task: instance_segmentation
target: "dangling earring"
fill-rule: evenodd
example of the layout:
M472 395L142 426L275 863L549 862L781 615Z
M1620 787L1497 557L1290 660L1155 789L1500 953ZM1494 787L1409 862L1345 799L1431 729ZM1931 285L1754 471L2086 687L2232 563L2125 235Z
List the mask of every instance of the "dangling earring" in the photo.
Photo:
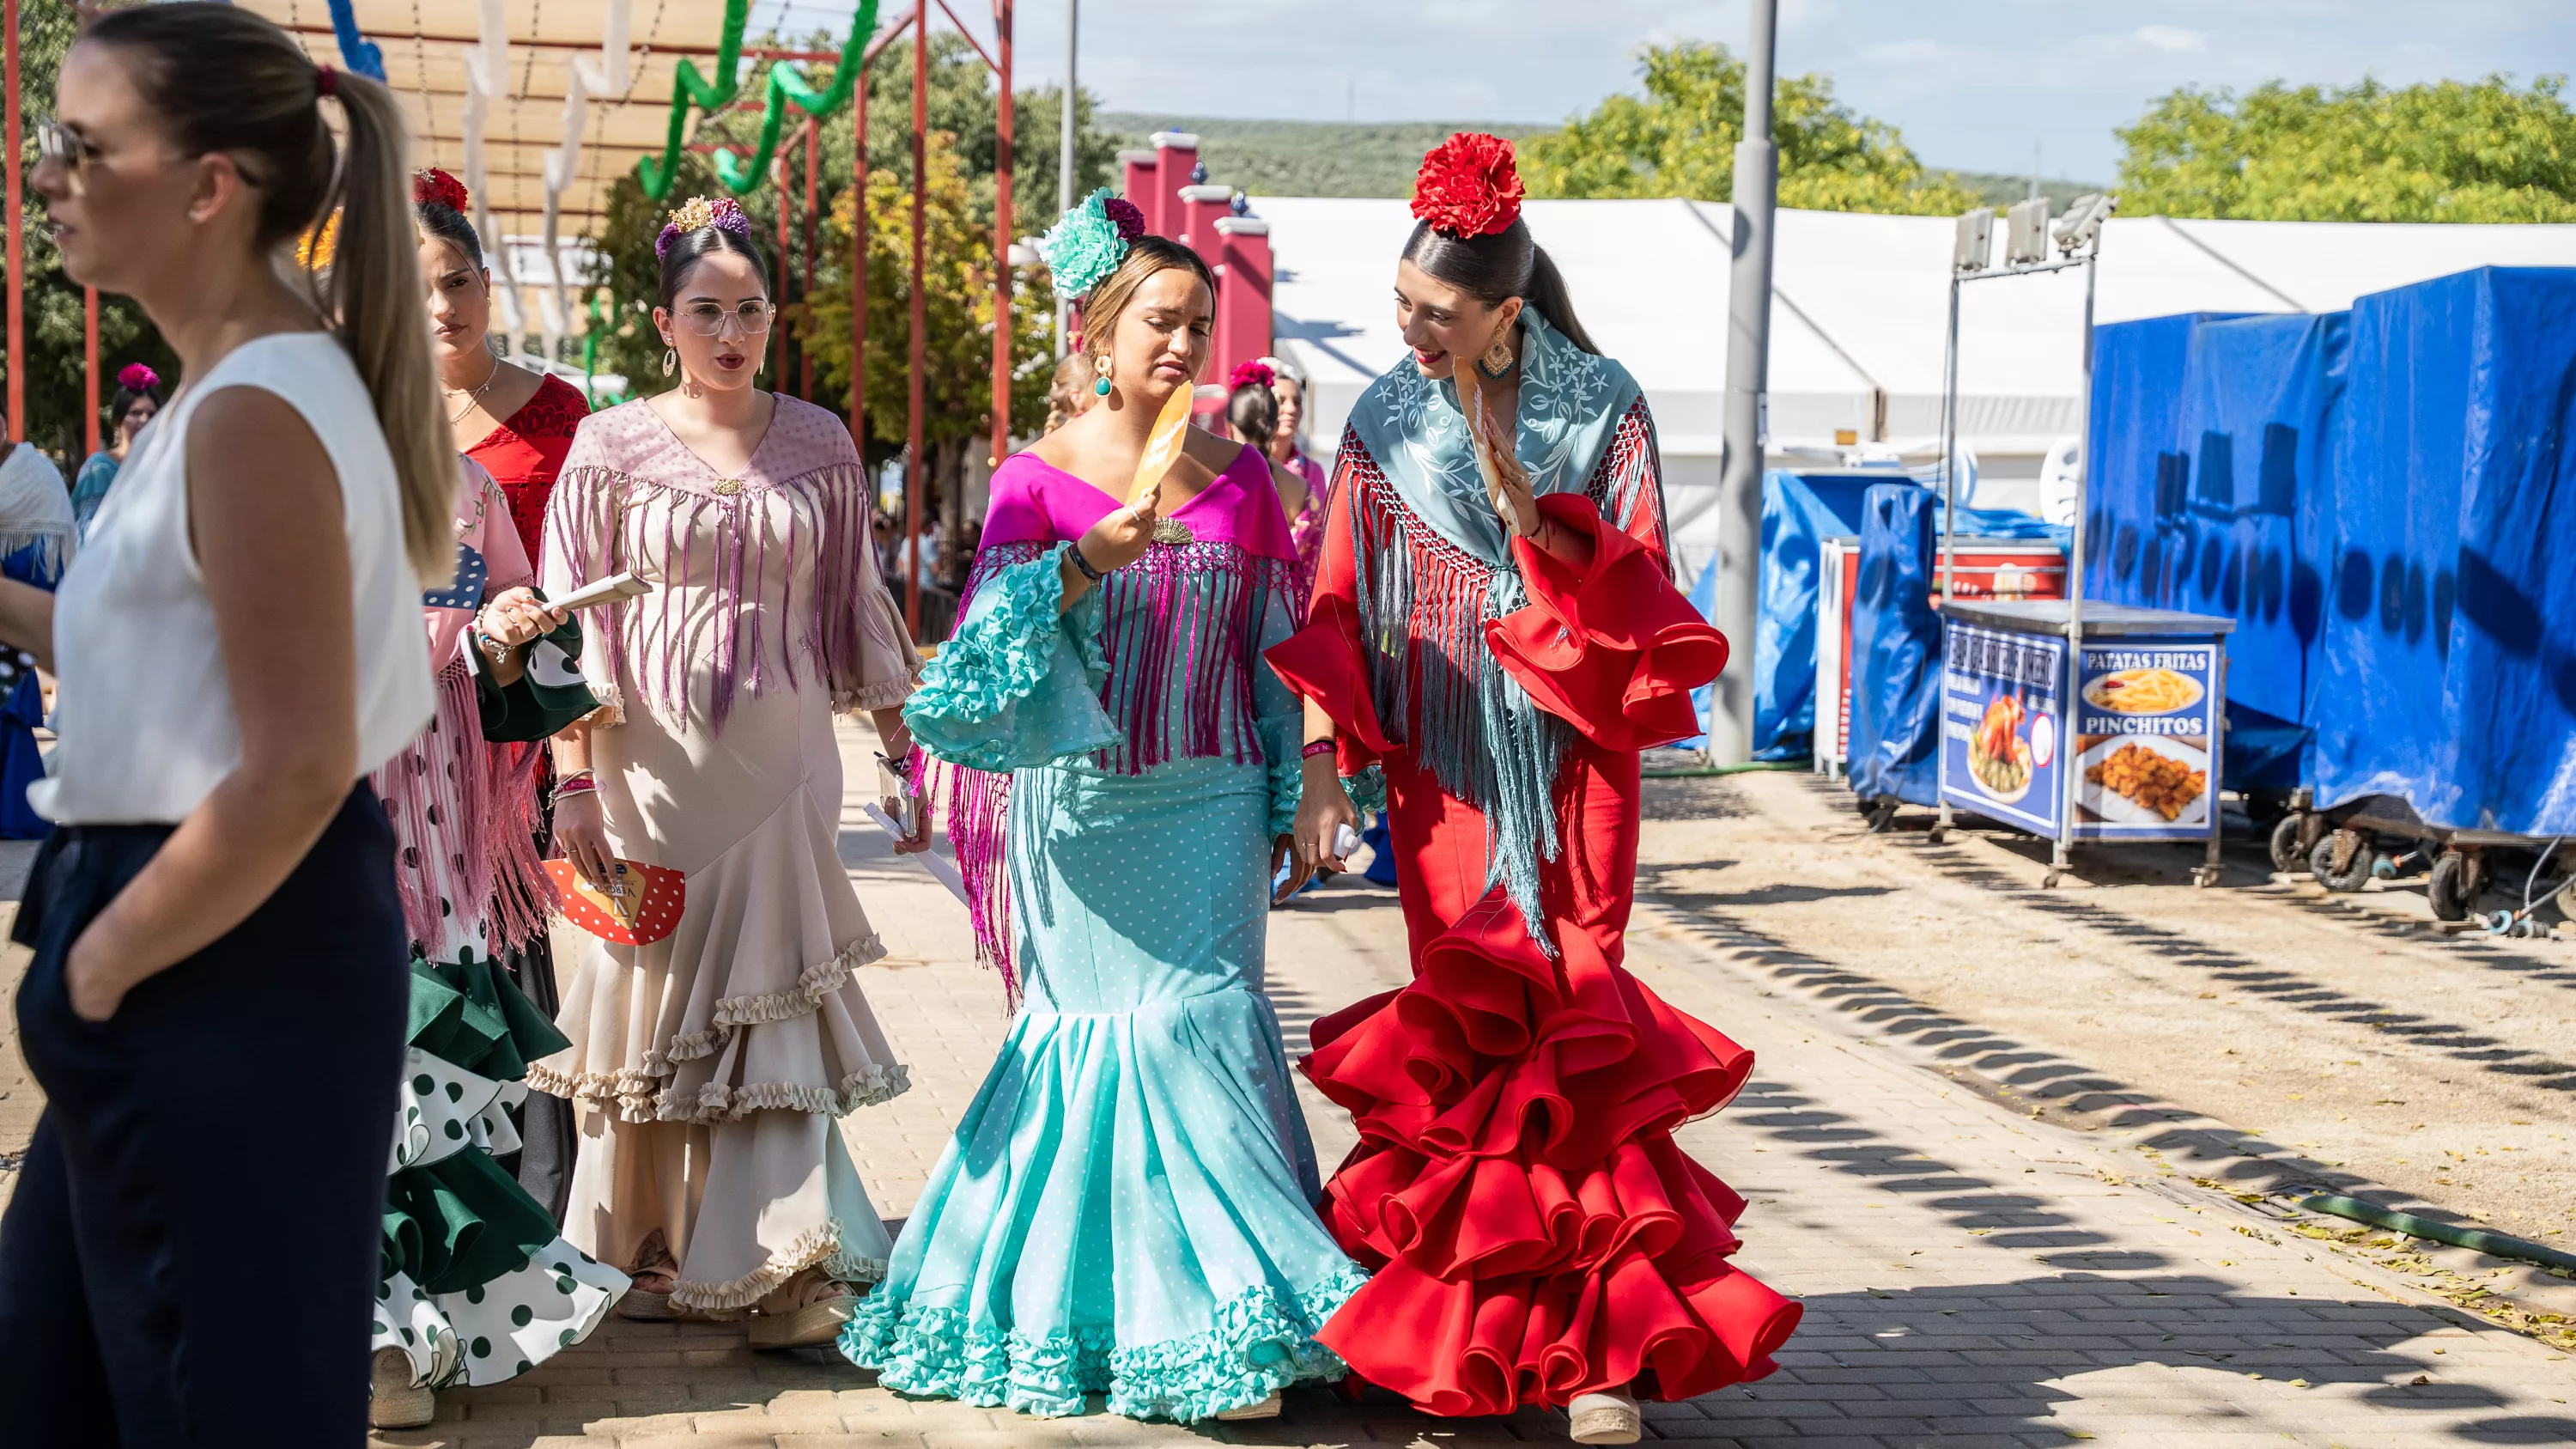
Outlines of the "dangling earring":
M1108 397L1112 391L1112 384L1109 377L1110 365L1107 357L1101 357L1096 364L1098 375L1093 388L1095 395L1101 397Z
M665 377L673 376L677 366L677 357L675 348L667 349L661 365L661 371Z
M1510 375L1518 363L1509 343L1510 327L1507 323L1496 335L1493 341L1477 360L1478 369L1489 379L1499 380Z

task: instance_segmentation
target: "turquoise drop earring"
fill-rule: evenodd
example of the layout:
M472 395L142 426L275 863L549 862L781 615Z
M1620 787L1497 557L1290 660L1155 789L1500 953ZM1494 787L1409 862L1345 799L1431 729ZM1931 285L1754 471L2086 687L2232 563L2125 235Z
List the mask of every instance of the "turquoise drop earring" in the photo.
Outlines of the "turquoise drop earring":
M1107 359L1103 358L1098 365L1099 374L1092 389L1096 396L1105 397L1111 393L1112 385L1108 375L1108 366Z

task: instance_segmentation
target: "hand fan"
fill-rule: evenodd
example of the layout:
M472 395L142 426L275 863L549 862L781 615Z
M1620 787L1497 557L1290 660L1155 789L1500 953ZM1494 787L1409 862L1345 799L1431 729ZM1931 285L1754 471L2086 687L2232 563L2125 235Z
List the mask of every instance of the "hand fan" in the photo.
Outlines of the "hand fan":
M1155 496L1165 475L1183 451L1191 418L1194 399L1194 387L1185 384L1175 388L1157 417L1137 466L1128 510L1131 518L1139 516L1144 505Z
M542 864L563 895L565 916L570 922L607 941L638 946L661 941L675 929L684 908L685 876L679 871L621 859L613 862L613 879L607 892L591 886L568 859L548 859Z

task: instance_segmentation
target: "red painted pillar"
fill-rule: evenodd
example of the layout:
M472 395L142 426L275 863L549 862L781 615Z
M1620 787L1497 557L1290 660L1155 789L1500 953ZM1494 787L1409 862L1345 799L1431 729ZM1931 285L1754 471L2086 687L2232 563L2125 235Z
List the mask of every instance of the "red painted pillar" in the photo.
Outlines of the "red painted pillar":
M0 139L5 148L5 221L8 279L5 314L5 338L7 350L7 442L26 439L25 372L23 205L20 169L21 143L20 21L18 0L0 0L0 29L6 29L0 43L0 107L5 107L5 137Z
M1015 104L1012 68L1013 0L995 0L998 70L995 254L995 303L990 466L997 467L1009 451L1010 398L1012 377L1012 326L1011 305L1013 277L1009 254L1016 226L1013 196ZM951 529L963 528L962 518L947 520Z
M1230 215L1231 187L1209 184L1182 186L1176 193L1181 218L1180 231L1174 238L1188 245L1213 267L1218 262L1220 249L1216 221Z
M1145 213L1148 229L1158 235L1176 239L1185 227L1178 190L1193 183L1191 174L1198 161L1199 138L1193 133L1161 131L1150 138L1156 150L1158 175L1151 202L1138 200Z
M849 429L863 464L867 440L865 400L865 356L866 348L868 216L867 195L869 174L867 132L869 89L864 69L865 58L843 61L863 67L853 98L854 154L852 181L852 236L850 262L851 294L851 343Z
M99 299L95 287L84 287L84 337L85 457L100 451L102 430L99 375L100 371L99 340Z
M1268 239L1269 225L1263 218L1228 216L1217 219L1212 225L1217 236L1222 273L1218 299L1217 339L1220 347L1217 362L1225 375L1241 363L1273 353L1273 260Z
M927 88L927 3L916 6L913 51L911 160L912 164L912 219L909 286L907 450L905 469L905 523L901 545L905 582L907 629L916 640L920 630L921 585L918 546L926 468L925 429L926 387L926 324L925 267Z
M1145 213L1148 229L1153 229L1153 195L1158 185L1158 153L1150 149L1122 149L1116 152L1122 178L1119 194Z
M789 299L793 262L790 229L792 198L787 179L787 152L773 155L772 163L777 225L773 293L780 314L773 319L770 341L772 388L782 392L790 391L787 349L789 328L784 308Z
M806 307L810 308L814 289L816 258L816 219L819 176L819 118L811 118L805 124L805 145L802 288ZM810 402L814 400L814 364L809 345L799 345L799 397Z

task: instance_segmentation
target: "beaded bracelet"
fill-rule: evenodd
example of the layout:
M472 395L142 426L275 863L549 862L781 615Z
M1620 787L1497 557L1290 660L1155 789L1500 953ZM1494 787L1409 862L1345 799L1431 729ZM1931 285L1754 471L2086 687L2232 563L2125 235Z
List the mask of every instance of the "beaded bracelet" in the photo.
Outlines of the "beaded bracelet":
M1301 751L1301 759L1311 758L1332 752L1336 746L1335 740L1328 737L1308 742Z

